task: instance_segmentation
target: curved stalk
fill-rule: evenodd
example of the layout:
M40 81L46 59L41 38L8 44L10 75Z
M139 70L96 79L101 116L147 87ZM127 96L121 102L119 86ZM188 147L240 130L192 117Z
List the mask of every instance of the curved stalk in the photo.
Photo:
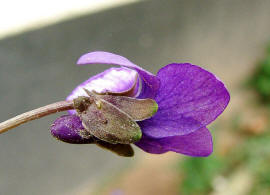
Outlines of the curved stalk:
M5 132L22 124L28 122L32 120L38 119L51 114L58 112L66 111L67 110L74 109L73 101L59 101L33 110L24 113L7 120L1 123L0 124L0 134Z

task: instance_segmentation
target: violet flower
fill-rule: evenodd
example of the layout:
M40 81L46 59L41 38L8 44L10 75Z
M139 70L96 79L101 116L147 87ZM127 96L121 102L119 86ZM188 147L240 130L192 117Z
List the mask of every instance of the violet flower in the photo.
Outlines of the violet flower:
M89 96L84 89L101 94L112 93L120 94L138 99L143 99L147 98L154 99L158 105L158 110L156 114L148 119L137 122L142 131L142 138L133 143L143 150L150 153L159 154L171 151L191 156L207 156L211 154L213 150L212 136L206 126L216 119L223 111L229 103L230 96L224 84L213 74L197 66L187 63L175 63L169 64L159 70L156 76L138 66L122 56L102 51L96 51L84 55L80 57L77 63L78 65L97 64L102 64L119 65L119 68L111 68L95 76L91 77L81 84L77 86L67 98L68 102L80 96ZM79 116L77 116L75 110L69 110L69 115L62 116L55 121L50 129L53 136L60 140L70 143L82 144L94 142L100 146L108 149L107 144L111 147L119 147L126 151L130 151L129 145L121 144L110 144L103 141L95 142L93 136L85 129ZM131 151L129 155L134 155Z

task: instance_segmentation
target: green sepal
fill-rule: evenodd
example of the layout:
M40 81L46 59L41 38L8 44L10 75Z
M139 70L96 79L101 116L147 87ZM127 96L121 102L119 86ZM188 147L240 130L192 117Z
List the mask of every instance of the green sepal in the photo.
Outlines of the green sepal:
M90 97L86 97L78 99L78 98L74 100L74 106L80 118L85 129L92 135L103 141L108 142L114 144L128 144L133 143L139 141L142 135L141 129L137 123L127 114L112 104L96 95L95 95L90 92L89 91ZM89 100L86 99L89 98Z
M137 121L141 121L150 118L157 112L158 108L158 104L152 99L138 99L130 97L124 96L101 95L100 95L99 96L99 97L109 102L121 110L129 115L133 120Z

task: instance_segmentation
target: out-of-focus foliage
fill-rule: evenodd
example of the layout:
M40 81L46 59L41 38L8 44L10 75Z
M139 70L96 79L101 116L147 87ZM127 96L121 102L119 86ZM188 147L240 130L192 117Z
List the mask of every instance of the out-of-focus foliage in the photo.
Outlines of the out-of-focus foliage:
M222 156L216 153L206 158L186 158L182 163L181 161L180 171L184 178L180 186L180 194L187 195L193 195L198 194L205 195L210 194L214 187L214 181L217 177L221 176L229 180L230 180L231 175L235 173L238 169L245 167L251 173L254 182L251 190L250 194L255 195L266 194L270 194L270 136L269 129L267 133L259 136L251 136L243 135L245 140L232 150L225 156Z
M242 150L243 151L243 155L242 163L246 163L246 166L248 166L248 169L251 170L254 176L254 182L251 194L257 195L262 194L270 194L270 135L269 133L261 136L260 137L250 138L244 143L243 148L239 148L239 154ZM269 128L268 133L270 130Z
M197 158L187 157L187 158L182 164L181 168L184 172L184 179L182 184L180 188L181 194L186 195L195 194L193 195L200 194L207 194L212 189L211 187L211 183L214 178L218 174L223 170L223 165L224 167L223 161L213 154L212 156L211 156L207 158Z
M258 65L254 73L249 82L251 87L260 95L261 99L265 102L270 103L270 45L267 51L265 59L262 60Z

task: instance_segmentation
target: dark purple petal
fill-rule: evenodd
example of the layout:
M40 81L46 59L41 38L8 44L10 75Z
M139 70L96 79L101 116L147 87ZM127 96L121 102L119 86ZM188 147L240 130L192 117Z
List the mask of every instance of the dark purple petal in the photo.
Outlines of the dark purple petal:
M79 59L77 63L78 65L95 64L105 64L118 65L134 69L138 72L141 80L142 87L141 92L138 98L154 98L159 87L160 82L158 78L154 75L131 62L127 59L119 55L114 54L112 53L100 51L94 51L96 52L92 52L82 55Z
M140 141L136 143L135 144L143 150L149 153L158 154L164 153L169 151L173 151L179 153L191 156L198 156L196 157L208 156L212 153L213 149L212 138L210 133L206 127L203 127L192 133L186 135L169 137L156 139L157 138L151 138L144 135Z
M156 115L152 118L139 123L143 131L143 133L150 137L161 138L172 136L185 135L195 131L198 129L207 125L218 117L226 107L230 99L229 93L222 82L213 74L197 66L186 63L184 64L170 64L159 70L157 76L161 81L160 89L155 99L159 106L159 109Z
M62 141L69 143L80 144L93 143L93 139L89 137L87 138L85 134L87 134L86 130L85 130L79 117L75 115L65 115L56 119L52 125L51 126L51 134L56 138Z
M82 83L76 87L66 99L67 100L72 100L78 97L79 96L87 96L86 92L85 92L84 88L88 89L90 91L94 90L99 93L102 93L107 91L116 92L120 93L128 90L131 89L136 81L137 73L135 70L133 70L126 68L111 68L107 70L90 78ZM135 96L140 93L139 81L138 84L135 88L133 96ZM69 113L72 114L76 114L75 110L70 110Z

